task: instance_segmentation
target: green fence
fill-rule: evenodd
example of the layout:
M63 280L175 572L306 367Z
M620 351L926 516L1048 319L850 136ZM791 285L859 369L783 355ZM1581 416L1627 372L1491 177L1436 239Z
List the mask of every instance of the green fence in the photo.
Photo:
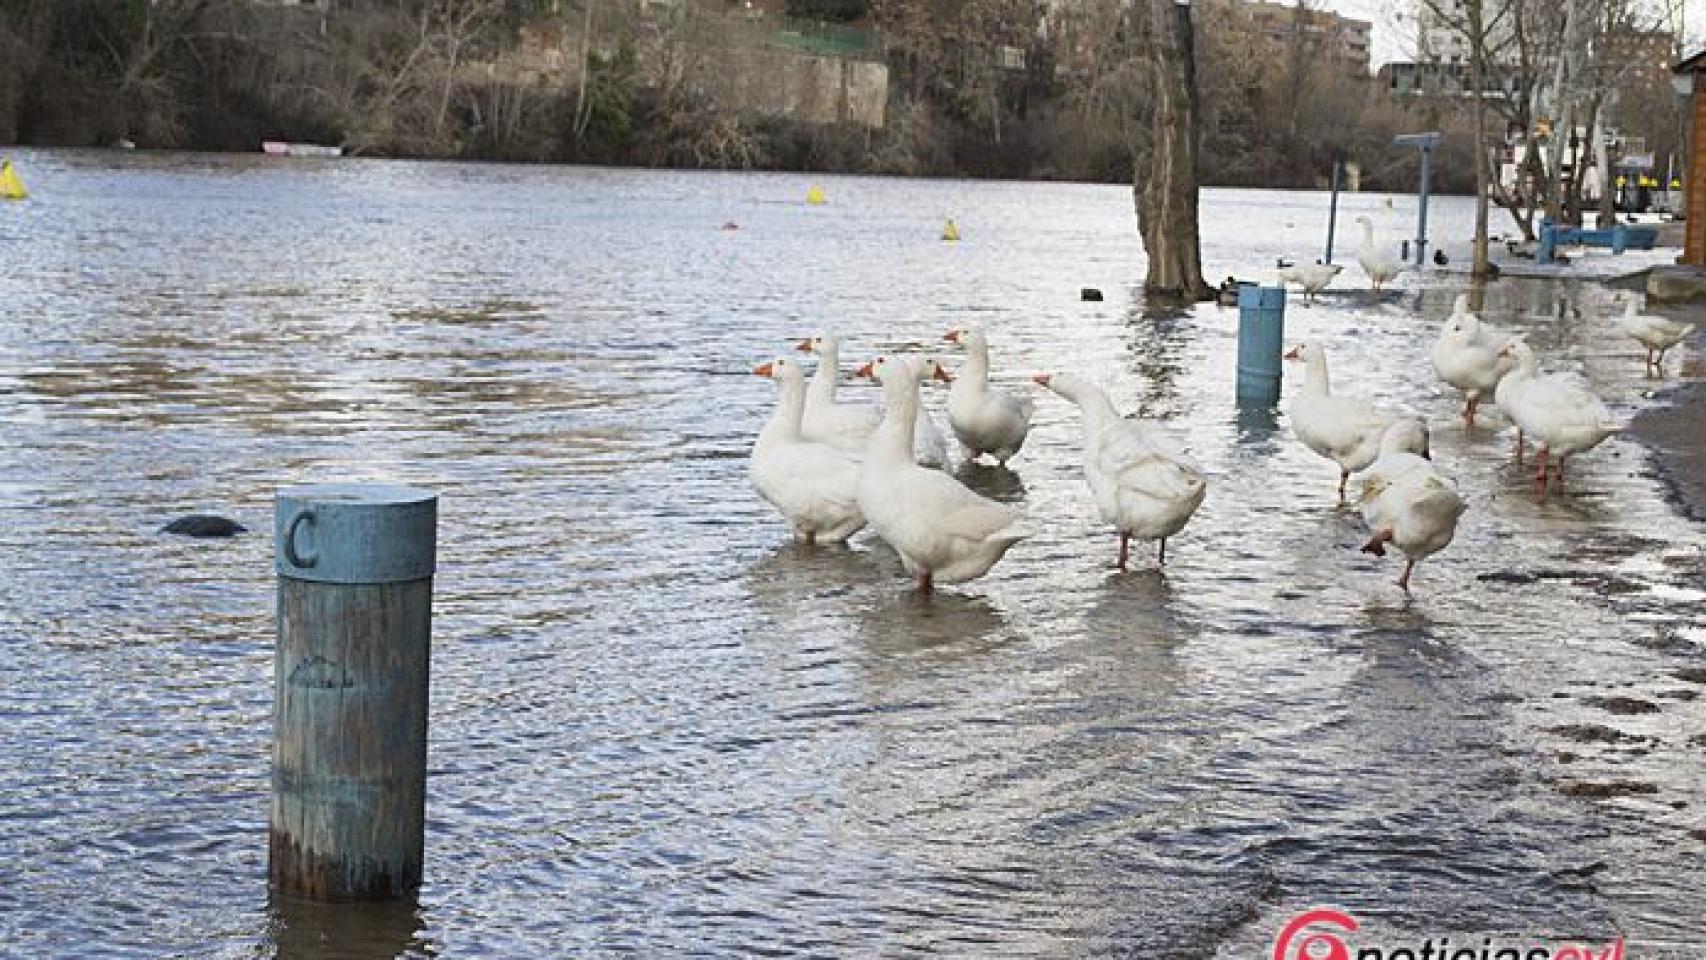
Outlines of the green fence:
M876 40L873 32L837 24L804 19L783 17L774 20L776 31L771 39L780 46L806 53L828 56L860 56L873 55L876 51Z

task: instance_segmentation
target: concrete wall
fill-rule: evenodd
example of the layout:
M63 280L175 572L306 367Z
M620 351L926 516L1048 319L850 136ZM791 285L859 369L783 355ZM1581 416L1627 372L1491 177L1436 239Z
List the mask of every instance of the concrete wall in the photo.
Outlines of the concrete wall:
M877 129L884 127L888 92L888 68L884 64L862 60L810 55L771 49L753 49L733 52L724 61L729 66L715 92L719 101L733 108L769 116L787 116L810 124L848 124Z
M885 64L862 59L816 55L765 45L761 28L741 34L720 34L704 48L715 52L703 58L703 82L720 104L737 110L769 116L785 116L814 124L849 124L878 130L885 125L890 71ZM523 27L518 45L499 60L469 63L464 72L472 80L570 88L579 78L579 37L557 26ZM660 47L652 46L650 55L665 59ZM647 58L646 45L641 45L641 58Z

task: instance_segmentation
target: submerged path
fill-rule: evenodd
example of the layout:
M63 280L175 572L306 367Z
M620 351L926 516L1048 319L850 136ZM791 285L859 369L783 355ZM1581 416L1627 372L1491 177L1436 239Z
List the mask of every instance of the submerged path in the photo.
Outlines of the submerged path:
M1637 435L1618 436L1572 465L1571 492L1538 505L1495 426L1465 434L1425 355L1455 289L1426 282L1383 304L1346 289L1288 314L1288 334L1327 345L1335 388L1428 414L1436 456L1471 502L1454 545L1417 569L1412 598L1392 586L1399 565L1360 554L1361 521L1333 498L1336 471L1291 440L1283 414L1240 415L1231 401L1235 311L1144 311L1128 285L1140 272L1128 190L1081 186L826 179L827 205L807 208L801 178L393 163L260 165L230 158L60 155L32 159L34 200L0 219L0 249L29 250L0 280L0 955L298 955L331 915L267 903L264 858L271 706L272 572L265 534L202 542L158 533L172 517L214 511L264 532L278 485L335 478L414 482L442 493L427 857L420 909L337 919L352 950L476 956L750 954L1253 957L1298 910L1333 902L1380 935L1630 936L1642 958L1697 958L1706 947L1706 778L1706 535L1677 511ZM773 394L749 369L822 327L844 334L848 362L971 324L989 331L998 381L1022 390L1035 371L1069 369L1107 385L1121 408L1165 421L1212 474L1210 495L1159 571L1111 572L1115 540L1094 518L1080 470L1077 416L1059 399L1040 396L1035 432L1010 472L968 468L967 483L1024 507L1038 531L984 580L921 605L884 547L801 551L747 485L745 455ZM1546 367L1582 370L1624 419L1653 404L1638 350L1608 336L1603 293L1582 291L1586 320L1552 320L1550 286L1498 284L1487 318L1528 332ZM1312 249L1322 198L1311 194L1210 191L1203 208L1210 278ZM1466 203L1437 204L1441 235L1467 221ZM1341 214L1382 213L1376 197L1354 195ZM962 241L937 239L951 213Z

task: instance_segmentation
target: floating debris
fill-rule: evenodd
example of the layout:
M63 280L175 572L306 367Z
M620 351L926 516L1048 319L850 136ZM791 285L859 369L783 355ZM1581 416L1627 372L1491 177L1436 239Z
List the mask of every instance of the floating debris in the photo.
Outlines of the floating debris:
M195 538L228 538L247 531L246 527L234 520L214 515L192 514L172 521L161 528L161 532Z

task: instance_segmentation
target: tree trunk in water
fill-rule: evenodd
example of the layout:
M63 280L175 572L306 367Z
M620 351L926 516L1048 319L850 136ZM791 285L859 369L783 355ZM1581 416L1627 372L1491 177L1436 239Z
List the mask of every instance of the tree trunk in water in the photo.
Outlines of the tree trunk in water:
M590 54L590 38L592 27L594 0L585 0L586 4L584 13L580 52L580 64L579 77L573 121L573 131L577 146L582 143L589 121L587 106L587 86L589 82Z
M1563 165L1567 140L1573 133L1575 120L1573 103L1565 102L1561 109L1559 118L1552 130L1548 153L1549 169L1547 169L1546 216L1556 223L1566 222Z
M1614 200L1614 175L1610 165L1609 148L1603 126L1606 106L1603 97L1596 105L1593 118L1593 146L1595 161L1600 173L1600 197L1598 203L1598 217L1596 226L1601 229L1609 229L1615 221Z
M1563 222L1562 167L1565 140L1573 131L1573 99L1570 88L1574 81L1571 59L1567 52L1560 50L1553 60L1553 75L1550 86L1550 118L1552 125L1547 159L1550 166L1543 169L1546 176L1545 216L1556 223ZM1563 32L1566 46L1578 30L1577 0L1568 0L1565 4Z
M1152 136L1148 156L1134 165L1134 193L1139 230L1148 260L1145 291L1190 300L1209 299L1214 295L1202 278L1198 215L1198 148L1196 83L1190 6L1167 0L1150 0L1154 30L1145 55L1153 84Z
M460 44L460 37L452 40L449 64L444 77L436 118L434 131L437 148L443 149L444 130L459 64Z
M1485 42L1481 0L1468 0L1466 5L1469 21L1471 83L1473 88L1473 110L1476 186L1476 214L1471 275L1476 278L1485 278L1489 275L1488 242L1489 185L1488 168L1490 160L1485 128L1486 113L1483 77Z

